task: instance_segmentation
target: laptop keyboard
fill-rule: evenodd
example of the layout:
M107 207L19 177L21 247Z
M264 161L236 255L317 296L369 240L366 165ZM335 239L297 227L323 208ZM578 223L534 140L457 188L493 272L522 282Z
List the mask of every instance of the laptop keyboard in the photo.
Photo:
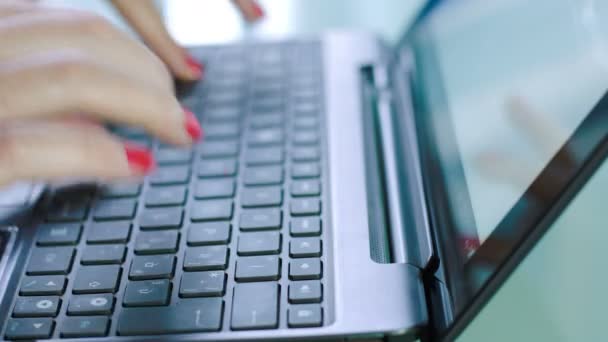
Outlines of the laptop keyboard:
M152 335L268 329L295 329L327 325L327 247L323 237L327 235L327 188L324 150L322 68L320 46L315 41L240 47L217 47L199 51L206 65L206 81L183 91L183 104L199 116L205 133L203 141L192 148L178 148L157 142L136 129L116 128L117 135L154 149L159 168L142 182L63 190L52 195L45 219L40 225L4 330L6 339L30 339Z

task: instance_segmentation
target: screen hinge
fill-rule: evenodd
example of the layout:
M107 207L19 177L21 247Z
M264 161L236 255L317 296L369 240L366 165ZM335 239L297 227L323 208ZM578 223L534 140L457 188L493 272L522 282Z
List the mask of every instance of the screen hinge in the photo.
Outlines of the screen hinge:
M407 263L422 269L428 268L433 256L433 252L430 229L426 207L426 199L424 195L416 137L411 109L409 113L399 109L404 100L395 92L388 65L377 64L367 67L365 71L373 89L372 93L373 109L377 148L382 171L382 178L385 206L386 220L391 248L392 262L399 263Z

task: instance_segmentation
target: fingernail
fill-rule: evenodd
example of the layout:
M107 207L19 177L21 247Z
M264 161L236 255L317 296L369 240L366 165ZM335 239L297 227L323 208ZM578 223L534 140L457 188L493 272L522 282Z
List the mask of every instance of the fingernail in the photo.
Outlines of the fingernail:
M197 141L201 139L202 135L202 129L195 115L189 110L184 108L185 115L186 117L185 124L185 128L187 132L192 139L193 141Z
M152 171L156 168L156 164L153 156L150 151L142 147L129 143L125 143L124 147L126 156L129 166L134 174L146 174Z
M257 2L253 1L252 2L252 9L255 17L254 18L254 19L258 19L264 16L265 15L264 12Z
M203 73L204 66L194 58L190 55L186 55L186 62L193 74L198 80L202 77Z

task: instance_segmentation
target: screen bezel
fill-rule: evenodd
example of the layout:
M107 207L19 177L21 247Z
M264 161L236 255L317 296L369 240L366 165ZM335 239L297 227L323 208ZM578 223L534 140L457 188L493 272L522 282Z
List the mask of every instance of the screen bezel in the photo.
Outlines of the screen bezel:
M448 184L441 160L441 151L438 144L449 144L458 151L453 124L444 125L444 131L438 133L432 122L438 107L442 112L449 113L445 92L442 86L441 68L425 68L415 67L411 75L411 81L422 164L432 225L441 229L434 229L435 246L450 294L451 303L454 320L445 331L437 333L449 340L455 338L476 315L536 244L608 155L608 92L601 98L577 128L508 212L487 239L470 258L466 258L457 242L459 237L449 190L455 184ZM433 46L429 41L417 41L417 28L424 23L424 19L441 1L432 1L402 41L401 49L406 48L413 52L415 66L424 58L426 64L438 65ZM457 174L459 190L469 200L459 206L458 218L476 224L461 159L451 171ZM476 267L480 266L484 253L497 251L499 261L483 284L474 284L471 280ZM496 238L507 231L513 235L513 226L520 227L515 232L515 236L506 247L496 248ZM542 203L535 206L530 204L540 187L544 187ZM545 185L557 172L563 176L546 191ZM434 113L429 106L429 95L432 95ZM433 94L423 93L432 84ZM571 165L563 165L566 159L572 161ZM454 180L454 173L449 177Z

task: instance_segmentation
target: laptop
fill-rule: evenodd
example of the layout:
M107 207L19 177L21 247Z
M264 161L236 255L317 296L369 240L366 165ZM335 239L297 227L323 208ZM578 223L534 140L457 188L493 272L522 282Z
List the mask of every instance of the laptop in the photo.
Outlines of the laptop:
M119 341L354 340L452 341L469 324L605 159L608 148L608 103L606 77L601 77L603 42L593 35L594 10L586 7L585 26L572 19L584 9L571 1L428 1L398 44L392 47L369 33L334 32L315 38L194 47L191 52L208 66L203 83L178 85L179 98L199 116L205 130L204 141L189 149L163 145L134 128L111 127L115 133L154 150L160 168L145 179L112 184L16 185L3 200L0 321L0 335L7 340L45 339Z

